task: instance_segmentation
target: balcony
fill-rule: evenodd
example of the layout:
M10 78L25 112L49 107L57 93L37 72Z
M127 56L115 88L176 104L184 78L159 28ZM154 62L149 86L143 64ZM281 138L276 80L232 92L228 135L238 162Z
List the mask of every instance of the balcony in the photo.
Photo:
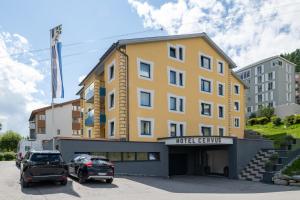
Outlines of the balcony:
M94 124L94 110L92 110L87 113L87 117L85 119L85 125L88 126L93 126Z
M72 110L72 117L75 118L80 118L81 116L81 115L80 111L76 110Z
M88 90L85 96L85 99L87 103L93 103L94 101L94 91L93 90L89 90L89 92Z
M29 123L29 129L35 129L36 127L35 122L31 121Z
M73 122L72 125L72 130L80 130L81 128L81 127L80 123L76 122Z

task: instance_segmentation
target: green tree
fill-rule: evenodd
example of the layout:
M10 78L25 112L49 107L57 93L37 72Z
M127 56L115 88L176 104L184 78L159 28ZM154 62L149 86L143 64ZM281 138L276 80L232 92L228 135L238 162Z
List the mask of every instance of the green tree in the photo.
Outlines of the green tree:
M300 72L300 49L296 49L294 52L281 54L280 56L296 64L296 72Z
M15 151L16 153L17 147L17 146L22 137L21 136L19 133L9 130L10 131L7 131L1 136L0 141L0 149L6 151Z
M258 112L259 117L265 117L270 121L272 116L274 115L274 108L272 107L262 107Z

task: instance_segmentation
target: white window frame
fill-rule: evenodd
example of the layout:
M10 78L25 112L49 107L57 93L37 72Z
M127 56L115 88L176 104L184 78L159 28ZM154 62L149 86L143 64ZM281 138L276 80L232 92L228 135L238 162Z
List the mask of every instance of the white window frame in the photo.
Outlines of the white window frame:
M167 123L168 127L168 134L170 138L171 136L171 126L169 125L174 124L176 124L176 137L179 137L180 133L179 131L180 131L179 129L180 125L183 125L183 135L181 136L186 136L186 122L180 121L178 121L168 120L168 125Z
M168 80L168 85L175 87L181 88L185 88L185 84L186 78L185 79L186 74L185 71L181 70L179 70L175 68L168 66L167 70ZM175 71L176 73L176 84L172 84L170 80L171 80L170 73L170 71ZM179 73L183 74L183 86L179 85Z
M199 101L199 110L200 116L208 118L213 118L214 114L214 106L213 102L206 101L200 100ZM206 115L203 115L201 111L202 111L201 103L210 104L211 108L211 115L210 116Z
M236 112L240 112L240 106L241 108L240 103L240 101L236 100L235 100L233 106L233 110ZM238 103L238 110L235 109L235 103Z
M138 106L139 108L148 109L153 109L154 107L154 90L150 90L142 88L137 88L137 94L138 102ZM150 102L151 106L150 107L146 106L142 106L141 103L141 92L145 92L150 93Z
M115 109L116 105L116 96L115 89L111 90L108 94L108 98L107 96L108 100L108 110L110 111L114 109ZM110 104L111 100L110 102L111 98L110 100L112 94L114 94L114 104L111 108L110 105Z
M236 128L240 128L241 124L240 117L234 117L233 120L233 127ZM239 121L239 126L235 126L235 120L238 119Z
M176 44L176 45L169 43L168 42L167 48L168 58L176 61L183 62L181 63L185 62L185 49L186 49L184 45ZM176 58L170 56L170 47L175 48L176 52L175 51ZM182 58L184 59L180 60L179 57L179 48L182 48Z
M212 125L203 124L199 124L199 135L201 136L205 136L204 137L206 136L202 135L202 132L201 131L202 127L206 127L211 128L211 136L215 135L214 134L214 126Z
M211 72L213 72L213 57L206 54L202 52L199 52L198 57L198 63L199 61L198 65L200 68L201 69ZM204 67L202 67L201 62L201 56L207 57L210 58L210 62L211 60L210 65L211 63L210 69L208 69Z
M137 58L137 67L138 77L139 79L153 81L154 67L154 62L146 60L139 58ZM141 77L140 63L142 62L146 63L150 65L150 78L149 78L142 76Z
M111 83L114 79L115 81L116 68L115 64L115 60L113 60L108 66L107 75L108 79L108 83ZM113 69L113 76L110 80L110 71L112 67Z
M185 114L186 107L185 102L186 104L186 100L185 96L180 96L170 93L169 92L167 96L168 102L168 111L172 113ZM169 109L171 108L170 97L172 97L176 99L176 108L177 110L176 111ZM181 111L179 110L180 104L180 100L178 99L183 99L183 111Z
M217 71L219 75L225 76L225 62L221 60L217 60ZM223 67L223 73L220 72L219 63L222 63Z
M241 93L241 86L238 84L234 84L233 87L233 94L237 96L239 96ZM239 92L237 95L235 92L235 86L238 86L239 90L238 88Z
M225 83L219 82L217 80L217 95L220 97L225 97ZM223 95L219 95L219 85L223 85Z
M108 120L108 137L111 138L115 138L116 136L115 132L116 134L116 122L115 118L112 119ZM110 125L113 121L114 125L114 130L112 136L111 133L111 126Z
M225 109L225 105L221 104L218 104L217 106L217 110L218 114L217 112L218 119L220 119L224 120L225 118L225 112L226 114ZM219 107L223 107L223 117L220 117L219 114Z
M139 137L147 138L151 138L155 136L154 135L155 122L154 118L150 118L138 117L137 119L138 129L138 133ZM151 127L151 134L149 135L142 135L141 132L141 121L150 121Z
M214 86L213 81L214 80L210 79L200 76L199 79L199 91L202 93L207 94L211 94L209 95L213 94ZM202 85L201 81L202 79L206 81L209 81L211 84L211 92L202 91L202 87L201 83Z
M220 128L223 129L223 136L226 136L226 130L224 126L218 126L218 136L220 136L219 128L220 130Z

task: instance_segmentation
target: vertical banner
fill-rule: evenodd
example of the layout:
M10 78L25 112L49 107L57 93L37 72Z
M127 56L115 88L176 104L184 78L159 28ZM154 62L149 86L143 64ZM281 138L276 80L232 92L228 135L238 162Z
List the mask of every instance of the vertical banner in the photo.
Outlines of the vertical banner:
M62 32L62 25L60 25L50 30L50 38L51 58L51 70L52 78L51 76L52 84L52 98L64 98L64 90L63 81L62 68L62 64L61 49L62 45L59 39Z

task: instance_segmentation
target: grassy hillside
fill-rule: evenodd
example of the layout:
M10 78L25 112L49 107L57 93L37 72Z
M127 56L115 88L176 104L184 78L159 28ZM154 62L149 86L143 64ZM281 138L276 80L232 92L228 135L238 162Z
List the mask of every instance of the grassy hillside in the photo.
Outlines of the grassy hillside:
M295 138L300 138L300 124L298 124L292 125L288 127L285 127L285 125L275 126L271 123L269 123L264 125L260 125L246 126L247 131L248 130L252 130L260 133L265 136L275 135L280 134L286 133L287 135L291 135Z

